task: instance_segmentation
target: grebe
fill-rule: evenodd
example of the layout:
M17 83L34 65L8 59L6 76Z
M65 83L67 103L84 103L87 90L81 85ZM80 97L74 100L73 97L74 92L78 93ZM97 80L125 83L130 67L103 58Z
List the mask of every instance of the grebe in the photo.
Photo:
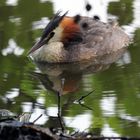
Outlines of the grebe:
M67 12L61 16L60 17L60 12L57 12L52 19L45 28L42 35L40 39L31 49L28 54L36 61L44 61L50 63L59 63L78 62L97 59L96 58L96 57L101 56L108 54L108 55L123 48L126 48L130 41L129 37L117 24L105 23L102 22L96 18L95 19L88 17L84 17L80 16L70 17L66 16Z

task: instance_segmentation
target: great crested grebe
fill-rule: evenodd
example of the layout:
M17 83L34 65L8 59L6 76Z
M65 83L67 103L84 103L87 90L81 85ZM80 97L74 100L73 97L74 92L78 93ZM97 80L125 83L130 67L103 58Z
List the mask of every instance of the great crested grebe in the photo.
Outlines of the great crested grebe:
M90 60L94 60L96 57L101 56L112 53L126 47L129 44L130 40L128 36L117 24L105 23L104 23L97 19L95 19L88 17L84 17L80 16L70 17L66 16L67 12L61 16L60 17L60 12L57 12L50 22L48 24L44 30L44 31L39 41L33 46L29 52L29 55L36 61L44 61L50 63L59 63L76 62Z

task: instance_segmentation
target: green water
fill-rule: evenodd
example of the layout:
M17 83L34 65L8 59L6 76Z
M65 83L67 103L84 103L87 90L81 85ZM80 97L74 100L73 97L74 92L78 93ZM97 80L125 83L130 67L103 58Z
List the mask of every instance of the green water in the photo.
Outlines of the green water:
M41 74L35 64L32 63L27 57L28 50L32 47L35 42L36 38L40 36L42 29L38 27L44 25L48 18L52 17L54 9L53 10L54 5L51 1L47 2L41 2L38 0L18 0L16 4L7 4L5 0L0 0L0 7L0 67L0 108L9 110L17 114L27 111L28 112L34 112L31 121L41 114L44 116L36 123L45 125L47 127L55 127L58 125L57 110L57 96L56 92L59 88L61 91L61 85L64 78L65 82L63 86L63 95L61 98L62 116L66 129L71 131L76 130L94 132L97 136L102 134L111 136L114 135L140 137L140 61L139 55L140 49L140 29L135 21L135 9L133 0L121 0L117 2L110 2L107 10L109 15L116 16L120 25L123 27L127 26L126 31L134 27L136 28L131 33L134 39L134 43L129 46L128 50L123 57L123 58L110 66L97 66L89 72L88 70L83 72L66 72L61 76L57 76L59 72L62 73L63 67L65 70L65 66L46 66L43 70L48 72L49 76L46 74ZM94 91L82 101L82 106L75 101L84 95L94 90ZM76 66L74 66L68 71L75 71Z

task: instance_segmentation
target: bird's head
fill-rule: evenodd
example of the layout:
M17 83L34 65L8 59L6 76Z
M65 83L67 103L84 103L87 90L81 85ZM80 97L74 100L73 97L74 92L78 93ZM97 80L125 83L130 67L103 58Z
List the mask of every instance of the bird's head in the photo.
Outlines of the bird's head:
M80 35L80 29L79 25L75 22L74 18L70 17L68 17L66 16L67 12L61 16L60 17L60 12L57 12L55 15L45 28L41 37L39 41L32 47L28 53L29 54L30 54L37 50L46 44L48 44L52 42L59 42L66 43L71 40L77 37L77 40Z

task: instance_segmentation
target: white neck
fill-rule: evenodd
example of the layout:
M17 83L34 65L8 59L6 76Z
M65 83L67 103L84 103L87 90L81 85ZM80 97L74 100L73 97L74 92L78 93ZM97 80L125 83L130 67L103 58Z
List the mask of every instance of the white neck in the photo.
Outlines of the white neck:
M66 59L67 52L64 48L64 46L62 42L51 42L48 44L43 46L31 54L31 56L34 60L39 61L46 61L52 63L57 62L61 62L65 57Z

